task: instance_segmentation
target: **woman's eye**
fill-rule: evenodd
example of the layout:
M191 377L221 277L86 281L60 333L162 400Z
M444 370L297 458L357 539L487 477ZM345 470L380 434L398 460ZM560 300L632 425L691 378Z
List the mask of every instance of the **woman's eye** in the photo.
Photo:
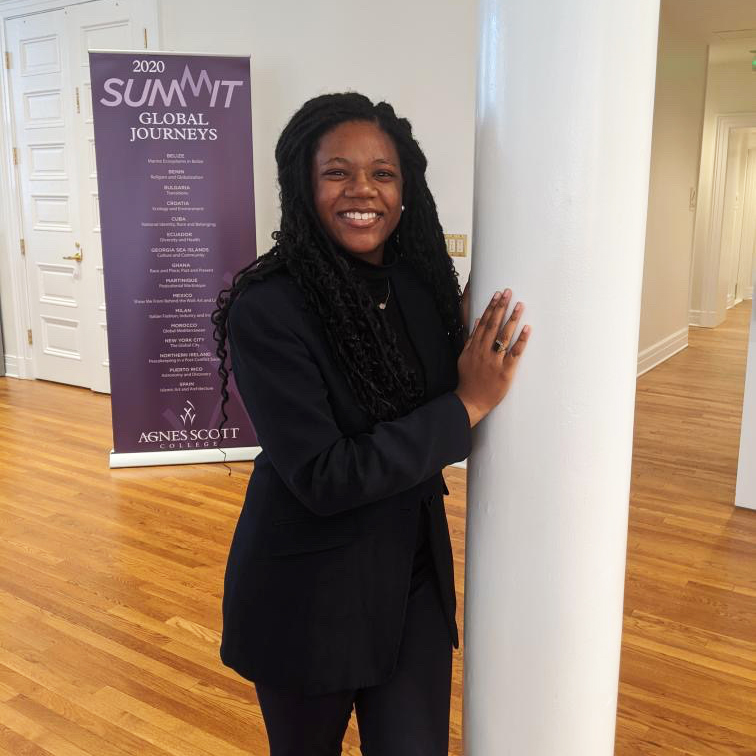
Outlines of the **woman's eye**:
M334 176L339 177L345 175L345 172L341 170L337 169L333 170L332 170L325 173L326 176Z
M391 178L395 175L392 172L388 171L380 171L375 174L380 178Z

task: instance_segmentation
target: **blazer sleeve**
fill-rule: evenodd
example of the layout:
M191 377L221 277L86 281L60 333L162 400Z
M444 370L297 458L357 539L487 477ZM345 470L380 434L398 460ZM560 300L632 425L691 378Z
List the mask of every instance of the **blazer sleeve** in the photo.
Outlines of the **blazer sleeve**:
M434 475L444 467L469 455L472 442L469 416L460 398L453 392L443 393L398 419L376 423L369 431L345 437L337 425L329 403L327 387L317 364L293 323L299 312L281 313L280 300L271 307L270 296L255 296L267 287L253 283L233 304L229 313L228 328L232 366L237 386L260 442L275 469L292 493L316 515L328 516L370 503L406 490Z

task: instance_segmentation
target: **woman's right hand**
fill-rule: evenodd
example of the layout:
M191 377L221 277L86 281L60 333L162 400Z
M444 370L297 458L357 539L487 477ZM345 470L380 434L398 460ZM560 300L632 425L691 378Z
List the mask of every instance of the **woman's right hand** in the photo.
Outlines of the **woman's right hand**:
M465 404L472 427L489 413L506 395L510 387L518 364L531 332L530 326L525 325L515 343L510 343L525 306L519 301L502 329L502 322L511 298L511 291L507 288L502 295L497 291L482 316L477 319L458 359L458 370L459 382L455 392ZM507 349L494 352L494 341L497 337Z

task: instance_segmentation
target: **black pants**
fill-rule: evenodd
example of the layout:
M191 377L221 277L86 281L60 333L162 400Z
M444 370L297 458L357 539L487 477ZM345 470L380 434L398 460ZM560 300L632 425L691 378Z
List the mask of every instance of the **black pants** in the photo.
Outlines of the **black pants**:
M397 668L391 679L381 685L314 696L300 696L254 683L266 727L271 756L340 756L343 737L354 706L359 729L361 753L365 756L448 756L452 647L451 636L443 612L435 572L431 569L428 576L409 597Z

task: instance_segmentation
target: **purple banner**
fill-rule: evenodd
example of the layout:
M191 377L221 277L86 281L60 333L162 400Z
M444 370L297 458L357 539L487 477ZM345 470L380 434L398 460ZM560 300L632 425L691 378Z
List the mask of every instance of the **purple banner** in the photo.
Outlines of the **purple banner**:
M256 257L253 180L250 75L249 58L145 52L90 52L90 61L111 383L114 454L148 455L130 464L158 464L176 461L222 461L218 449L247 448L258 443L235 387L230 385L229 420L220 435L217 431L220 415L219 377L210 317L219 290L229 285L233 274ZM162 452L192 452L179 456Z

